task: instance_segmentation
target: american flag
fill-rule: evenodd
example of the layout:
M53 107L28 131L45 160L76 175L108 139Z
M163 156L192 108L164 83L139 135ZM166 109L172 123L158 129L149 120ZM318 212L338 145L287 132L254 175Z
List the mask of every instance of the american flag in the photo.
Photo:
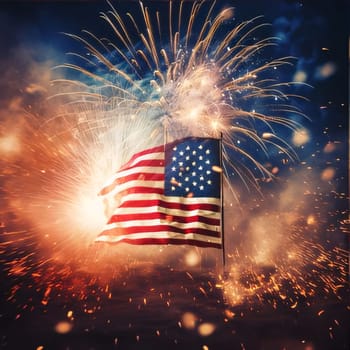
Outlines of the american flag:
M215 247L220 248L222 244L220 229L221 217L221 203L220 199L221 185L220 140L209 138L188 137L163 145L144 150L132 156L130 160L118 170L112 179L100 192L107 206L108 222L96 239L97 242L117 243L122 242L134 244L187 244L205 247Z

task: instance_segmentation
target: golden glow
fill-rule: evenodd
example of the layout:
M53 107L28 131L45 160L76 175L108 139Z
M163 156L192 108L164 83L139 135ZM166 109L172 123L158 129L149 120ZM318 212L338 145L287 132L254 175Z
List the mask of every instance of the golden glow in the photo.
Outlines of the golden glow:
M189 329L194 329L196 326L197 320L197 316L190 312L185 312L182 316L181 324L186 328Z
M301 146L308 142L310 139L310 137L308 131L305 129L297 129L299 130L295 130L293 134L293 138L292 141L295 146Z
M214 332L216 328L214 324L210 323L203 323L198 326L198 332L200 335L205 337L210 335Z
M20 141L16 134L7 134L3 136L0 135L0 155L4 157L17 155L20 151L21 150Z
M201 259L199 252L195 251L196 250L191 250L191 251L187 253L185 257L185 261L188 266L195 266L199 264Z
M71 323L65 321L61 321L55 325L55 331L60 334L64 334L69 333L72 329L73 327Z
M326 153L331 153L335 151L337 147L336 148L336 144L332 142L328 142L325 146L323 150L325 154Z
M316 220L314 216L313 215L309 215L307 218L307 224L310 225L314 225L316 222Z
M324 181L331 181L334 177L336 173L335 169L332 167L328 167L322 171L321 175L321 179Z
M305 82L307 79L307 75L305 71L297 71L294 76L293 81L298 82Z

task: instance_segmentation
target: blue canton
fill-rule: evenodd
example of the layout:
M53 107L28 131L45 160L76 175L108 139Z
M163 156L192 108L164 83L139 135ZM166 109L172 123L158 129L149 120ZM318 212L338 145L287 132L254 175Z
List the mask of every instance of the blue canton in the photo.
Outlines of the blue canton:
M169 196L196 197L203 197L220 198L220 177L221 173L220 162L220 151L219 140L215 139L197 138L185 138L166 145L165 154L165 174L164 195Z

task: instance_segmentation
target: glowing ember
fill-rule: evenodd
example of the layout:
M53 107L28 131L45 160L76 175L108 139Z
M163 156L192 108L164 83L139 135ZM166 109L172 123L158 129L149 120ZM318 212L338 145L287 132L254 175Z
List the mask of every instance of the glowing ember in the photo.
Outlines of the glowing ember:
M309 141L310 139L310 137L308 131L304 129L300 129L302 130L298 130L294 131L293 137L292 141L295 146L299 146L303 145Z
M195 266L199 264L201 259L201 258L198 252L194 250L192 250L186 254L185 259L187 265L190 266Z
M321 179L324 181L329 181L333 179L335 175L335 169L332 167L328 167L322 171L321 175Z
M214 332L216 328L214 324L208 323L203 323L199 325L198 330L198 331L200 335L205 337L210 335Z
M189 329L193 329L196 327L197 319L197 318L193 313L187 312L182 315L181 323L185 328Z
M64 334L69 333L72 329L73 327L71 323L64 321L60 322L55 325L55 331L60 334Z

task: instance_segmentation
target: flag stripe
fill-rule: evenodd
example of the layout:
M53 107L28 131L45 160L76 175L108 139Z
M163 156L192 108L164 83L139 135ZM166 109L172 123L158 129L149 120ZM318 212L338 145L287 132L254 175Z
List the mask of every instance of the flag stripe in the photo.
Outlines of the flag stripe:
M131 180L125 183L123 183L117 186L114 190L109 193L109 195L114 195L126 191L131 188L137 188L135 187L154 189L158 189L162 190L161 193L163 193L163 186L162 186L164 181L151 181L141 180L137 179L139 180ZM144 191L140 190L141 194Z
M123 195L122 196L130 194L141 194L139 193L146 194L153 194L155 193L160 195L163 194L164 190L161 188L153 187L147 186L149 187L137 186L133 186L135 187L127 188L119 194Z
M131 174L138 173L149 173L153 174L156 173L160 174L164 174L164 168L163 166L155 167L151 169L147 166L138 166L140 167L133 168L129 168L119 172L114 175L113 181L116 179L123 178L121 177L127 176Z
M149 244L158 245L169 245L167 244L176 245L191 245L201 247L221 248L221 242L218 243L212 242L199 241L198 239L190 239L182 240L184 239L162 238L147 238L129 239L122 236L114 236L113 238L107 237L102 237L105 239L97 239L96 242L103 242L112 244L117 243L126 243L136 245L151 245Z
M114 229L123 234L132 233L142 232L144 229L148 232L156 232L167 229L171 232L172 231L179 233L186 234L198 233L216 237L219 236L218 228L217 226L200 223L197 222L195 226L193 223L170 223L165 220L135 220L131 221L116 223L111 223L106 225L104 230L106 231Z
M122 208L130 208L132 212L136 208L144 208L141 210L145 210L148 208L152 208L156 206L160 208L179 210L183 211L185 213L186 211L190 212L198 210L199 211L207 211L209 216L209 212L220 212L220 205L201 203L192 203L186 204L188 203L174 202L169 202L159 199L154 199L146 200L142 199L140 200L128 200L122 203L119 207Z
M137 164L141 161L149 159L155 159L164 160L164 146L159 146L157 147L143 151L133 156L130 160L130 161L120 168L119 171L132 167L137 166Z
M179 228L167 225L161 225L157 226L135 226L127 229L125 228L118 231L118 235L115 234L115 227L106 228L103 234L97 237L97 240L104 239L100 237L110 236L109 237L119 236L123 236L128 237L132 235L138 234L148 236L146 235L156 234L160 232L167 232L177 234L179 239L180 237L185 240L194 235L203 238L207 239L220 238L219 232L211 232L204 229L197 228L189 229L184 230Z
M150 167L160 167L164 166L164 156L163 159L147 159L139 160L135 161L135 164L131 167L124 168L123 170L134 169L138 170L137 169L137 167L145 167L143 166Z
M128 175L119 178L115 178L114 185L119 185L127 182L130 181L136 180L141 181L164 181L164 174L162 173L152 173L138 172L136 173L132 173Z
M155 189L155 193L157 193L161 194L165 191L163 189L164 185L163 187L164 180L158 181L152 181L141 179L137 179L135 180L131 180L127 182L116 185L114 189L105 194L109 196L119 194L119 193L125 195L128 193L137 193L136 188L140 189L139 190L139 193L152 193L152 189ZM129 192L130 189L134 191Z
M181 205L211 205L216 208L219 208L220 212L220 200L217 198L186 197L168 196L161 195L157 194L145 194L139 193L137 194L130 194L123 197L123 202L144 201L150 201L157 200L166 202L172 204L176 204L177 202Z
M180 216L172 215L169 213L164 213L159 211L157 212L147 213L141 212L143 213L123 214L119 213L116 215L112 215L107 224L113 223L117 223L138 220L150 220L159 219L160 221L164 220L170 223L189 223L198 222L210 225L220 225L220 219L211 218L198 215L186 216Z
M164 168L162 167L153 167L152 172L150 173L150 169L151 168L143 166L145 167L139 166L135 172L134 168L124 170L124 171L116 173L104 186L102 190L99 193L99 195L105 195L109 193L114 190L116 186L120 183L123 183L123 178L130 177L132 180L131 176L135 176L134 179L142 179L143 174L149 174L148 177L151 174L158 175L163 175L162 178L158 178L164 180Z
M206 235L200 232L202 231L189 232L186 234L181 233L183 232L178 232L171 227L163 226L159 226L159 230L156 232L150 230L153 228L146 228L143 231L141 226L138 231L133 227L134 232L124 233L117 236L110 232L107 231L105 235L101 235L95 240L100 241L110 240L131 239L129 240L136 239L148 238L157 239L163 239L167 237L184 241L187 241L193 239L197 239L198 241L207 242L220 243L221 237Z
M221 217L220 212L212 211L199 208L196 208L192 210L188 209L187 210L167 208L165 205L161 206L156 205L144 206L132 206L132 207L128 205L130 203L123 203L123 206L119 206L118 214L125 214L146 213L161 212L169 215L184 216L193 216L197 215L210 217L218 219ZM125 207L124 204L127 204Z

